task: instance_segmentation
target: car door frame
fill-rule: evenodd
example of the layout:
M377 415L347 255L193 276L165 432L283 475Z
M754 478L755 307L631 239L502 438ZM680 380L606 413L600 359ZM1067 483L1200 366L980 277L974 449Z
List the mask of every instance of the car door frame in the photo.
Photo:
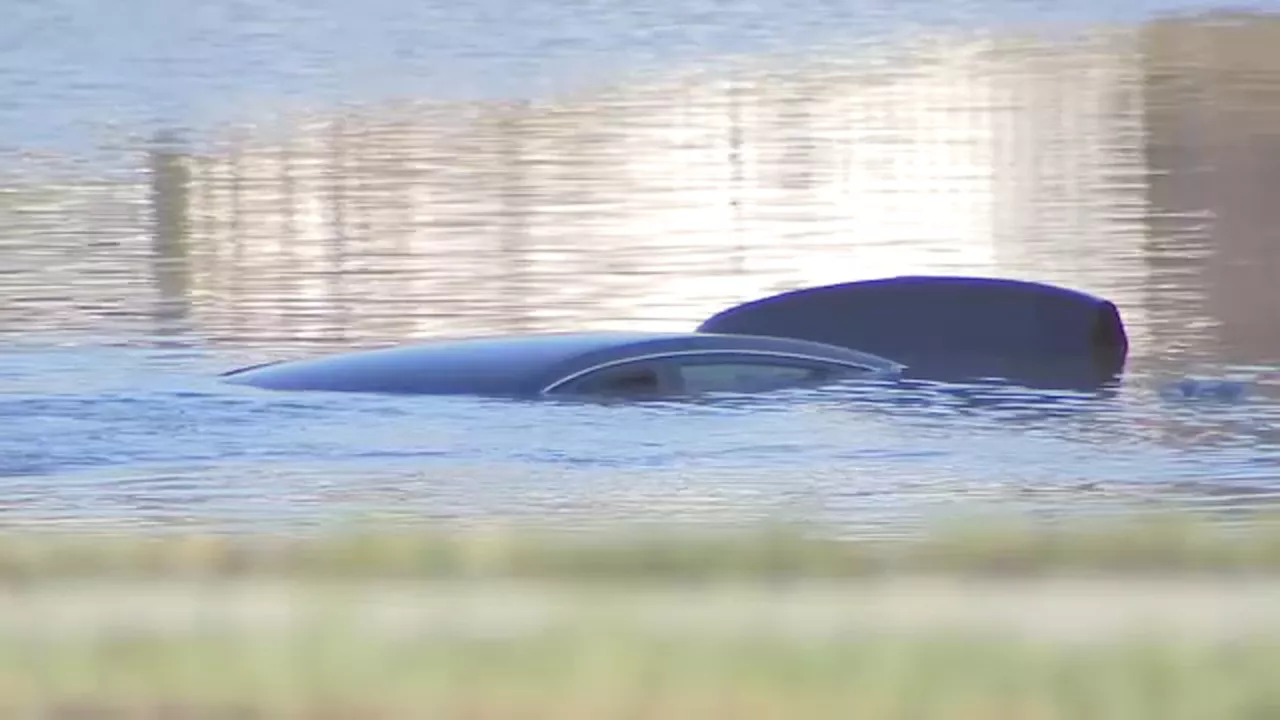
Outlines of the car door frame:
M542 395L592 395L588 393L563 392L562 388L578 383L594 374L633 365L652 364L662 387L658 395L683 394L685 389L679 372L680 360L695 359L694 364L714 364L718 360L723 360L727 365L737 361L746 364L774 365L805 366L815 369L828 368L844 368L850 370L860 370L870 375L878 374L882 369L861 363L798 353L772 350L724 349L676 350L622 358L599 363L567 374L546 385L538 393Z

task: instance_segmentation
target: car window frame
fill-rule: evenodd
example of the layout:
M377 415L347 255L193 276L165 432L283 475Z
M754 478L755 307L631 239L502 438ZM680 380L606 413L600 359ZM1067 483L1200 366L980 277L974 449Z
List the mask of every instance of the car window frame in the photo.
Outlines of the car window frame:
M538 393L542 395L559 395L568 396L593 394L574 392L566 389L595 374L630 366L653 365L662 386L659 395L673 391L679 394L685 390L678 370L682 362L693 364L751 364L752 359L763 365L784 365L792 367L806 367L813 370L840 369L859 371L872 375L882 372L883 368L855 361L784 351L747 349L703 349L660 352L611 360L573 371L547 384Z

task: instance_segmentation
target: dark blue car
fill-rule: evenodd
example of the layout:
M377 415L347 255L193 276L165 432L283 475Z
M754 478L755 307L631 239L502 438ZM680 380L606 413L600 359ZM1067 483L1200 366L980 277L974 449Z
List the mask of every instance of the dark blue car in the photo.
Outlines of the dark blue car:
M714 315L693 332L582 332L445 340L272 363L232 371L223 376L230 382L271 390L334 391L399 394L465 394L499 396L671 396L718 392L753 392L863 378L897 378L954 381L996 379L1032 387L1095 389L1116 379L1124 366L1129 344L1117 310L1111 302L1080 292L1044 284L993 278L911 276L808 288L748 302Z

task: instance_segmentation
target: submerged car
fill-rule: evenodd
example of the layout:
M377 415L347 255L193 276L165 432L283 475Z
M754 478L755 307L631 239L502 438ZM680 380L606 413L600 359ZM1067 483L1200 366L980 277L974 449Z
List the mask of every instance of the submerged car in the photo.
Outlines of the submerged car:
M734 334L595 331L576 333L552 333L433 341L414 345L374 349L249 367L223 375L231 382L272 390L314 390L402 394L467 394L497 396L667 396L718 392L757 392L777 388L826 383L847 378L895 378L903 367L892 360L846 348L802 340Z
M715 314L692 332L579 332L442 340L258 365L225 373L228 382L275 390L367 392L389 394L463 394L507 396L672 396L722 391L739 393L831 383L852 378L941 380L998 379L1030 387L1092 389L1115 380L1123 369L1129 344L1118 311L1110 301L1070 289L1018 280L948 276L906 276L802 289L748 302Z

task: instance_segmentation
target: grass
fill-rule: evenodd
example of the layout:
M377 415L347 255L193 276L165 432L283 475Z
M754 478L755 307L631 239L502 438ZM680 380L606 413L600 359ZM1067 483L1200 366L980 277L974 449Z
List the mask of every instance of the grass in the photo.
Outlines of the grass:
M1182 515L1165 515L1039 525L1024 522L988 523L944 529L918 537L845 540L803 526L763 526L724 531L682 527L581 534L498 528L456 529L405 526L378 528L375 523L314 537L163 533L150 535L44 530L0 533L0 583L56 578L245 577L352 579L393 577L426 579L525 578L617 582L715 579L860 578L906 573L937 573L982 576L1029 576L1076 572L1123 574L1190 572L1222 574L1280 572L1280 519L1258 518L1241 528L1232 528Z
M682 587L675 606L702 610L687 618L719 618L721 605L741 590L702 593L696 580L890 579L912 574L957 575L988 585L1012 578L1092 573L1122 585L1138 575L1212 574L1202 585L1229 589L1232 575L1280 575L1280 524L1264 519L1233 530L1179 516L1050 526L1011 524L941 530L925 537L868 541L832 540L800 527L744 528L732 533L681 529L580 535L525 531L386 528L303 538L168 534L157 536L13 531L0 537L0 570L7 621L0 623L0 717L99 718L424 718L602 720L853 718L860 720L1261 720L1280 717L1280 632L1245 631L1193 638L1150 631L1075 637L1070 617L1059 636L1022 635L960 625L909 632L873 621L856 632L750 632L689 632L695 627L636 622L635 608L601 598L636 600L639 588ZM436 633L377 623L348 599L389 579L405 593L378 606L392 615L444 586L479 588L489 606L518 615L533 603L517 593L500 594L486 578L546 581L575 600L555 621L516 632L460 632L475 596L437 604ZM162 582L178 578L210 607L235 605L215 589L228 580L285 582L296 594L277 604L290 614L246 626L222 625L196 612L180 627L144 628L168 599ZM80 624L66 607L104 608L112 604L93 594L98 586L159 589L159 604L120 602L137 622ZM1055 623L1058 604L1023 612L1023 621ZM827 609L863 613L851 595L828 599ZM749 631L765 625L746 613ZM582 581L610 589L595 595Z
M625 629L585 624L546 636L513 640L379 641L342 628L286 641L252 642L218 638L47 643L38 647L7 644L0 655L0 710L7 717L81 709L75 717L524 718L603 720L854 718L861 720L1258 720L1280 716L1280 685L1275 684L1275 669L1280 666L1280 643L1257 641L1215 645L1184 645L1152 639L1070 646L949 635L926 638L874 638L804 643L774 639L661 640Z

